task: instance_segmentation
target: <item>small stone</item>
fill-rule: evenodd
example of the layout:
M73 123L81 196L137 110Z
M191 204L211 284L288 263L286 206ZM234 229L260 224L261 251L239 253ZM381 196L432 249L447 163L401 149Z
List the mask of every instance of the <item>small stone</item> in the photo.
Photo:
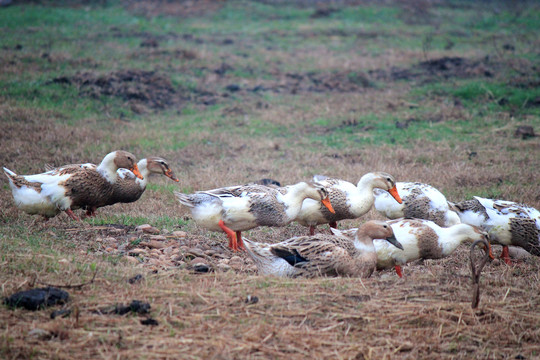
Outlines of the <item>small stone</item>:
M34 328L28 332L28 337L30 337L42 340L50 339L52 336L52 335L49 331L42 329L38 328Z
M195 265L201 263L206 265L206 263L207 263L205 259L200 257L195 257L197 258L192 259L190 262L191 265Z
M160 241L165 241L168 239L165 236L161 235L151 235L150 238L151 240Z
M128 261L126 262L133 264L133 265L137 265L141 263L140 262L137 257L129 256L125 256L124 259Z
M216 266L218 270L223 271L221 272L226 272L232 269L231 268L229 265L222 263L218 263Z
M111 233L116 234L124 234L126 233L126 229L113 228L109 230Z
M174 237L181 238L185 238L187 235L187 233L183 231L173 231L172 234Z
M197 248L190 248L187 252L188 255L191 255L195 257L204 257L205 255L203 251L201 249Z
M245 300L245 303L248 304L254 304L258 303L259 299L257 296L248 295Z
M135 230L138 232L141 232L149 234L159 234L160 230L148 224L138 226Z
M509 255L511 259L518 260L522 260L527 259L531 255L530 253L523 249L518 247L510 246L509 249Z
M222 264L228 265L230 261L230 260L226 258L227 259L223 259L219 260L219 262L217 263Z
M167 247L162 250L163 251L163 255L164 254L170 255L173 251L173 248L174 247L171 246Z
M129 255L135 256L143 254L146 254L147 251L143 249L137 248L129 250Z
M229 266L230 266L235 269L241 269L244 265L244 261L238 256L233 256L229 261Z
M142 242L141 241L140 246L145 246L154 249L160 249L165 247L166 245L159 241L153 240L151 240L147 242Z
M192 266L194 271L196 272L205 273L210 272L211 268L206 264L202 263L197 263Z
M58 262L60 263L58 264L65 265L63 266L69 265L70 261L64 258L62 260L61 258Z
M166 235L170 233L170 231L166 229L162 229L161 232L161 233Z

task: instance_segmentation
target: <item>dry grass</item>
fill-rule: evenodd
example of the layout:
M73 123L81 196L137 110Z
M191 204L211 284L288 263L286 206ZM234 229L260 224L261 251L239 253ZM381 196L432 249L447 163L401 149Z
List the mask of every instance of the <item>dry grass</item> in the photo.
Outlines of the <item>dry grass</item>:
M103 113L78 120L74 127L61 111L44 110L1 95L0 164L20 173L40 173L46 164L97 162L108 152L121 147L141 157L156 155L166 158L180 179L178 184L156 176L140 201L99 209L97 219L75 224L64 214L45 222L22 213L14 206L6 178L0 175L0 297L43 284L73 285L88 281L97 268L96 281L79 289L70 289L70 317L50 319L50 311L0 310L0 357L7 359L172 358L234 359L238 358L427 359L478 359L533 358L540 356L540 259L531 256L511 268L497 260L487 265L482 274L480 308L471 310L472 297L468 246L462 246L448 259L411 264L404 268L404 280L387 270L368 278L281 279L258 276L250 259L227 249L225 235L200 229L173 197L172 189L187 192L243 183L267 177L289 184L310 179L313 174L327 174L356 183L364 173L377 170L392 173L398 181L418 181L432 184L456 202L478 195L514 200L540 209L540 137L524 140L512 136L517 125L538 123L538 116L499 112L484 116L480 110L446 101L433 94L412 105L409 94L418 85L412 81L385 79L383 86L359 87L353 92L339 90L350 83L338 84L324 92L310 90L306 79L294 94L287 72L305 75L304 61L317 70L317 79L326 81L334 70L341 75L353 70L387 70L392 67L411 69L425 58L419 49L384 49L378 55L332 50L322 42L294 55L284 47L258 49L261 39L234 35L198 35L174 46L194 52L195 57L175 62L176 51L136 47L125 56L135 60L146 57L159 73L202 73L197 83L219 102L214 113L195 96L190 111L203 114L192 121L205 124L201 131L187 135L174 126L185 119L184 108L173 108L161 113L148 107L135 119L117 116L113 106L103 104ZM458 126L462 119L506 124L483 132L473 131L472 142L452 137L435 142L426 140L432 129L403 145L350 143L346 146L327 146L312 139L317 135L322 139L367 114L403 122L415 115L418 108L425 109L417 121ZM42 75L38 55L8 50L1 56L9 66L2 79L17 75ZM273 243L308 231L293 223L285 228L258 228L244 234L252 240ZM162 2L165 8L133 1L130 9L153 14L161 10L171 15L204 13L199 4ZM128 303L135 299L151 303L149 315L102 315L95 311L117 303ZM465 52L434 50L428 53L430 59L458 56L477 60L490 52L480 46ZM161 230L163 248L150 248L152 237L136 232L134 223L150 222ZM260 58L266 63L259 68L265 76L234 77L231 71L220 76L215 72L225 61L235 70L250 72ZM256 51L259 57L246 59L224 47L212 48L226 37L234 39L234 47ZM80 61L80 66L92 69L94 61L52 52L50 62L58 65ZM193 272L191 262L199 256L213 271L204 275ZM341 222L340 228L356 227L360 222L381 217L372 210L363 219ZM376 136L359 125L353 129L354 139L361 140ZM242 90L229 97L223 96L223 87L231 83L241 84ZM254 94L244 89L262 84L280 90ZM315 36L312 22L301 28L300 36L308 40ZM361 32L353 34L361 40L397 34ZM284 132L256 133L261 122ZM148 316L160 322L158 326L144 326L139 322ZM424 1L409 1L408 5L420 4L430 12L435 10ZM144 281L131 285L127 280L140 273ZM498 59L497 67L510 66L513 59ZM223 7L222 3L211 4L210 13ZM257 296L258 302L246 302L247 296ZM325 126L316 122L319 118L330 119ZM330 32L323 41L335 40Z

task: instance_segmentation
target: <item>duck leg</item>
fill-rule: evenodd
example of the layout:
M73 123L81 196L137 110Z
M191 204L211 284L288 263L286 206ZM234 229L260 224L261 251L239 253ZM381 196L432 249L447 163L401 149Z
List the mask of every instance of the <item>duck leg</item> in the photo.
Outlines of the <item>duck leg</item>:
M509 247L507 246L503 246L502 255L501 253L501 258L507 265L511 265L512 262L511 261L509 254Z
M403 277L402 270L401 266L399 265L395 265L395 270L398 276L398 277L402 278Z
M218 225L227 235L229 239L229 246L232 250L237 251L238 251L238 245L236 235L234 231L226 226L223 221L223 220L218 221Z
M76 221L80 221L80 218L75 215L71 209L66 209L65 211L68 216L72 219Z
M241 231L236 231L237 245L238 245L237 248L243 250L245 250L245 248L241 235Z
M95 213L97 209L96 207L90 207L92 208L88 208L86 212L86 216L89 217L95 217L96 215L96 213Z

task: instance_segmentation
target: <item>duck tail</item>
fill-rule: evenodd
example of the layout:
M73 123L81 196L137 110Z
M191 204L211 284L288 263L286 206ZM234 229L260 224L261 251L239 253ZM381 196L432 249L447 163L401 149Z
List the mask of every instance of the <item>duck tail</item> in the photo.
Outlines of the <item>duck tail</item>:
M271 257L273 258L272 254L266 249L265 249L264 245L256 242L251 241L247 238L243 238L243 241L248 254L254 262L259 269L264 268L270 265L272 261Z
M177 199L181 204L186 206L192 208L195 206L192 199L190 195L178 192L175 191L174 194Z

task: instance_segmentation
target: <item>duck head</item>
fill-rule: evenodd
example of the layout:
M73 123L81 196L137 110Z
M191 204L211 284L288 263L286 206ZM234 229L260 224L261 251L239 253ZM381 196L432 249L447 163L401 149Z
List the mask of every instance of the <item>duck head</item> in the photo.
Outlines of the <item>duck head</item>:
M132 154L126 151L119 150L114 152L113 151L114 157L113 164L118 168L122 168L129 169L132 173L140 179L144 179L140 172L138 168L136 157Z
M177 178L165 159L158 157L149 157L146 159L147 163L146 165L150 173L162 174L168 177L174 181L179 183L179 179Z

